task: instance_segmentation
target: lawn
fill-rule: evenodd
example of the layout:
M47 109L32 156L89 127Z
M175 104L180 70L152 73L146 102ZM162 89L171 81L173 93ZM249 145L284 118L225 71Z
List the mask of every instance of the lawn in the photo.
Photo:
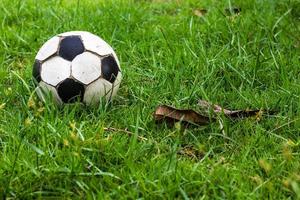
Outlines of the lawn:
M222 1L210 0L158 0L98 1L80 0L76 1L2 0L0 4L0 147L0 197L5 198L30 199L64 198L71 199L295 199L300 198L300 13L300 3L296 0L226 0ZM85 30L100 36L112 45L120 59L123 77L118 95L111 104L88 108L79 104L70 105L60 108L51 103L41 103L35 95L32 77L32 67L37 51L46 40L59 33L72 30ZM163 104L200 111L197 103L200 98L233 109L269 109L277 112L271 115L267 114L236 121L229 120L222 115L218 117L225 129L220 129L220 123L212 123L206 126L181 129L179 123L174 127L155 124L152 114L157 106ZM238 11L232 7L241 8L238 14L227 10ZM140 135L148 140L140 140Z

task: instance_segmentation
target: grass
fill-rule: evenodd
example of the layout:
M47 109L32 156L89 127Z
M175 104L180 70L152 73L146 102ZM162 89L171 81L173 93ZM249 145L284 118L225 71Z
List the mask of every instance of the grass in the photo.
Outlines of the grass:
M197 1L193 0L161 1L89 1L85 0L71 1L5 0L0 2L0 95L0 197L5 198L30 199L35 198L106 199L300 199L300 100L300 53L300 5L298 1L252 0ZM42 104L35 98L31 74L32 66L36 52L45 41L56 34L71 30L86 30L101 36L114 47L120 59L124 77L117 97L111 105L101 105L96 108L87 108L77 104L65 106L61 110L51 103ZM272 116L264 116L260 119L252 118L234 122L222 117L225 135L217 122L207 126L182 130L165 126L158 126L153 122L152 113L158 104L167 104L182 108L198 109L197 104L198 99L205 99L229 108L273 109L278 112ZM228 16L223 9L236 5L241 8L241 14ZM193 9L207 8L208 12L204 17L194 16ZM106 131L109 127L127 130L135 134L131 137L122 131ZM147 141L139 141L137 136L146 137Z

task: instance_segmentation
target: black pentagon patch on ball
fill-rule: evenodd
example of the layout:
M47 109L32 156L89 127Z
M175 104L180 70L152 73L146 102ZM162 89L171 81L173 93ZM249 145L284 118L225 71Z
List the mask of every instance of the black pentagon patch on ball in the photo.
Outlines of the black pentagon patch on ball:
M33 67L33 69L32 74L35 81L34 80L35 84L36 84L40 82L41 80L41 62L39 60L35 60Z
M75 80L69 78L65 80L58 86L57 92L58 90L58 94L63 102L66 103L73 103L77 101L83 101L83 98L85 90L84 86L80 83L75 81Z
M79 36L67 36L60 41L59 54L58 52L59 56L60 56L65 59L71 61L78 55L84 52L84 46Z
M113 56L109 56L104 58L103 58L101 62L101 67L103 78L107 80L112 83L114 82L118 74L119 70L118 64L117 63Z

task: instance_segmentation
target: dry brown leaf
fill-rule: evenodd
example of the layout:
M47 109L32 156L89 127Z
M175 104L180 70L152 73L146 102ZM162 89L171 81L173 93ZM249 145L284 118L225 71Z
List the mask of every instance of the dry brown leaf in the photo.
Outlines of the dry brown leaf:
M202 108L207 109L205 110L213 109L213 112L219 114L217 113L222 113L229 118L234 119L238 119L250 117L254 117L255 116L257 120L260 120L262 116L262 114L267 111L265 111L257 109L258 110L231 110L223 108L221 106L214 104L211 103L204 100L199 100L198 105ZM274 113L274 111L268 111L268 113Z
M190 125L206 125L210 123L210 122L215 119L209 119L211 118L202 115L190 109L185 110L177 109L166 105L162 105L157 107L155 111L154 116L155 121L159 123L166 122L169 124L173 124L177 122L180 122L187 126Z
M193 11L194 15L195 15L199 17L203 17L206 13L207 14L208 11L205 9L196 9Z
M200 126L209 124L211 122L216 122L217 116L210 117L202 115L195 111L190 109L179 109L166 105L162 105L157 107L154 113L154 118L157 123L165 122L169 125L173 125L177 122L181 123L186 127L190 125L196 125ZM241 119L249 117L254 117L258 121L261 119L264 113L272 114L276 111L266 111L258 109L256 110L247 110L249 109L241 110L231 110L223 108L219 105L213 104L204 100L199 100L198 105L208 113L211 109L214 114L218 114L222 113L227 117L231 119Z

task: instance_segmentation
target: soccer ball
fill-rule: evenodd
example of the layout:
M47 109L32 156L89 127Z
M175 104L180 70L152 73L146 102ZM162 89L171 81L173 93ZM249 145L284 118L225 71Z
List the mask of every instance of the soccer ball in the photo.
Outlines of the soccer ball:
M109 101L117 93L122 77L119 61L112 47L99 37L88 32L80 31L72 31L57 35L48 40L40 49L36 55L33 70L33 75L34 79L37 84L37 93L40 99L45 101L48 96L58 104L71 103L79 101L89 105L96 105L103 99Z

